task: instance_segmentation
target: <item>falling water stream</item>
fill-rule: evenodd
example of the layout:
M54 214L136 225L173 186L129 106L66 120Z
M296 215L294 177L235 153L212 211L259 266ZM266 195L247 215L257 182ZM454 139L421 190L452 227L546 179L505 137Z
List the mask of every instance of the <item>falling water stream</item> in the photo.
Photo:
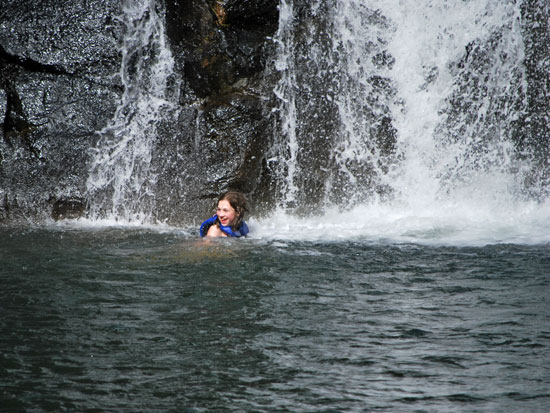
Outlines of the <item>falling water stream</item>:
M123 15L119 17L126 29L119 46L122 58L120 70L118 74L123 90L117 109L110 123L102 130L98 132L99 138L97 146L93 150L93 159L87 184L88 198L92 200L90 214L91 220L106 219L127 222L148 223L152 221L152 213L156 205L155 188L157 174L152 163L153 151L158 124L163 117L170 116L178 98L173 91L179 88L169 88L173 72L174 61L166 42L163 16L154 0L144 1L125 1Z

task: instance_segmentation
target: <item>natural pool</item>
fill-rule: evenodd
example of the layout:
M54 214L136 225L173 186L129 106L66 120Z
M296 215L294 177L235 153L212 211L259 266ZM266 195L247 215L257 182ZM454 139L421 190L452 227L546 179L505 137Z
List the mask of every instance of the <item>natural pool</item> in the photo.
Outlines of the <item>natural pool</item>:
M473 246L431 245L367 240L289 240L257 238L203 242L187 230L116 227L61 227L7 228L1 230L0 311L0 394L2 411L188 411L293 411L383 411L402 412L545 411L550 405L550 325L550 246L546 243L533 245L503 244Z

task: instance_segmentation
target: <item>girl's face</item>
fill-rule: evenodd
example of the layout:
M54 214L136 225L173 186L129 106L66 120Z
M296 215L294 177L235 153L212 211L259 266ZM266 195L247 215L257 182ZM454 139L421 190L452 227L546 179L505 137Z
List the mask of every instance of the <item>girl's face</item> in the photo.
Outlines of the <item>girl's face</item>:
M227 200L222 200L218 202L217 211L217 215L222 225L227 226L233 226L238 217L235 210Z

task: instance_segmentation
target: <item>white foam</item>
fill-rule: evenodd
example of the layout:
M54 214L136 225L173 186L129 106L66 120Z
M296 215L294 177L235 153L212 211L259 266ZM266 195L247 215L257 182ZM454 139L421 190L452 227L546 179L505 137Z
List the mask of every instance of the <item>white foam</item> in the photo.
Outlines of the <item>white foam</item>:
M48 226L52 228L91 231L116 230L124 231L125 230L142 230L160 233L180 233L181 235L191 237L198 233L198 229L194 227L178 227L164 223L148 223L143 219L135 219L131 220L113 217L100 219L92 218L87 218L69 219L50 222Z
M361 206L349 211L330 210L321 216L302 218L288 215L282 211L278 211L268 218L250 220L251 237L272 240L315 241L333 241L352 240L372 242L407 243L415 243L429 245L440 245L473 246L508 243L521 244L540 244L550 242L550 203L520 202L500 206L481 203L475 202L440 202L417 208L406 205L392 204L378 204Z

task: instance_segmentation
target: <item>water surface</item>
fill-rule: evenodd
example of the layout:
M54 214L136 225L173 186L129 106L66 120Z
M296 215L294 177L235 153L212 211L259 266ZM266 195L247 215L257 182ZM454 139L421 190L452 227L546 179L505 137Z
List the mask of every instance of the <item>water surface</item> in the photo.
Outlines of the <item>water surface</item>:
M428 412L519 411L546 411L550 406L550 303L550 247L546 244L535 245L439 246L364 241L216 240L206 244L185 231L138 228L53 228L1 229L0 313L0 396L3 411L304 411L424 411Z

